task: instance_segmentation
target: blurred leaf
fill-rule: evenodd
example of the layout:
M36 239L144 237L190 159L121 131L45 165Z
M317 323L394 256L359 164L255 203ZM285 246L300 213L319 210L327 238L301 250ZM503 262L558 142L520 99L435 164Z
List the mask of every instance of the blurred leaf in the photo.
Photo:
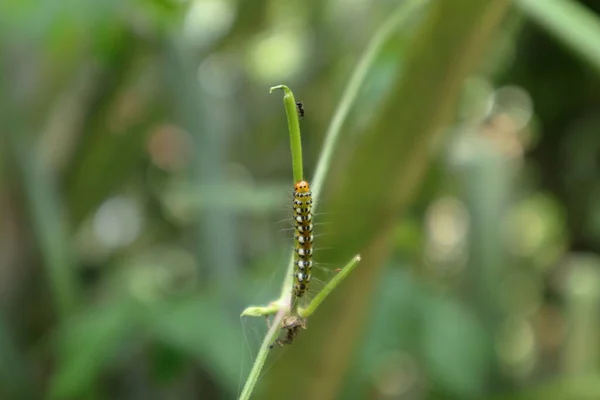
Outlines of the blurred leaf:
M525 14L546 29L569 49L592 65L600 73L600 19L577 1L567 0L515 0L516 3Z
M567 245L566 230L564 223L564 211L554 198L542 193L535 193L522 200L511 209L507 225L511 232L508 236L507 245L512 253L529 258L533 265L541 270L554 265L564 254Z
M364 333L357 355L353 361L352 371L345 378L344 390L339 398L366 398L368 389L381 373L381 363L389 354L399 349L405 351L413 357L413 344L417 342L421 332L419 306L424 299L423 287L411 275L410 266L404 265L400 266L394 265L387 268L385 276L381 280L374 299L374 303L380 305L374 309L366 323L367 328Z
M227 117L229 113L223 111L230 106L226 102L219 107L210 104L209 99L216 103L216 97L211 97L198 78L197 65L191 53L187 49L187 44L179 34L174 33L167 36L161 45L163 74L164 83L173 117L178 124L189 133L193 139L193 162L188 172L190 180L200 184L215 185L223 181L224 172L222 155L225 151L225 134L228 130ZM224 299L230 299L230 289L228 284L240 264L236 241L236 222L230 209L213 208L202 213L201 223L196 227L199 239L196 256L200 263L206 267ZM233 108L228 111L236 112Z
M151 125L157 121L161 114L147 92L153 92L154 88L147 89L148 82L152 81L152 68L141 71L135 69L135 64L143 53L143 46L133 32L122 27L111 33L118 38L111 46L110 56L106 60L98 77L93 98L85 115L85 122L81 128L82 136L75 155L68 168L68 173L65 177L68 203L72 221L75 227L110 194L119 188L143 160L145 152L144 142Z
M191 355L218 379L223 388L235 388L238 382L241 357L241 339L239 333L239 324L232 323L214 307L216 302L197 297L173 301L150 302L146 304L125 297L90 310L71 319L57 332L58 336L60 354L58 370L53 378L51 391L53 398L64 398L77 397L90 388L103 371L115 361L117 357L135 350L124 346L133 339L138 342L142 339L159 341L180 351L184 354Z
M51 285L53 299L57 312L63 317L68 316L75 309L78 290L72 268L73 264L67 228L61 217L62 206L56 184L47 171L43 170L39 159L34 157L32 162L29 150L31 146L31 137L24 127L16 124L7 136L10 148L21 179L31 214L31 223L38 240L46 268L46 272Z
M569 328L565 343L563 359L563 367L566 374L574 377L596 373L598 370L600 351L598 336L600 329L600 258L595 254L574 254L566 260L569 270L569 276L565 283L565 291L567 314Z
M493 397L492 400L564 400L568 399L579 400L597 400L600 396L600 375L594 374L590 374L570 378L553 380L533 388L526 388L518 393Z
M510 260L507 255L503 226L497 222L506 219L509 209L514 188L515 160L507 157L476 128L475 132L468 130L465 133L455 140L451 155L451 163L456 170L459 181L462 199L468 211L469 225L468 242L469 256L466 267L462 273L460 291L462 299L469 304L479 322L487 333L485 337L488 357L480 367L485 379L480 381L488 391L496 381L502 381L497 360L492 356L495 336L505 316L502 300L503 291L499 284L506 275Z
M80 314L68 320L59 329L57 339L59 351L59 361L56 372L52 378L50 392L52 398L78 398L90 388L109 363L115 358L128 336L137 331L140 326L140 310L136 303L122 299L99 307L91 308Z
M426 302L422 311L423 320L421 350L424 356L429 375L434 382L461 399L474 398L480 398L486 387L488 375L489 354L484 330L468 312L457 304L446 298L434 298Z
M152 350L151 356L154 376L157 381L163 383L167 383L176 379L185 369L185 368L189 363L187 354L172 347L166 345L156 344Z
M289 190L289 185L283 184L279 185L259 186L255 185L249 186L229 183L209 185L179 185L168 188L163 196L164 202L171 213L183 221L189 221L200 212L210 212L216 209L221 209L241 213L269 213L276 212L284 207L288 196L286 194Z
M29 373L26 360L18 349L17 343L12 338L2 315L0 315L0 356L2 360L0 363L0 395L13 399L24 399L35 398L36 385L32 383L32 377Z
M451 156L451 162L456 169L461 187L463 201L468 209L470 222L469 247L470 254L464 277L464 297L479 310L479 316L493 332L498 315L500 294L497 282L502 276L506 251L504 244L502 226L497 222L504 219L508 213L513 187L513 180L515 169L515 163L509 160L488 140L479 135L467 132L456 140Z
M216 306L215 299L199 298L192 298L167 304L153 306L153 314L148 329L152 336L156 339L194 357L208 369L219 381L224 388L235 388L239 379L241 356L241 340L239 332L239 324L232 323Z
M402 258L409 260L413 259L415 260L420 259L424 245L425 239L421 221L412 215L407 215L407 217L400 221L396 228L395 237L395 249L396 253L401 255Z

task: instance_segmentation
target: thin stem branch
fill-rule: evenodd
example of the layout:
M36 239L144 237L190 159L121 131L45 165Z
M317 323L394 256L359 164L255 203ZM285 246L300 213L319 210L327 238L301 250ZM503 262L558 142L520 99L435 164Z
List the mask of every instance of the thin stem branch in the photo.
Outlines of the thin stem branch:
M323 147L316 165L316 173L311 185L313 200L312 213L316 211L323 184L329 170L335 149L338 144L343 125L374 62L382 47L392 34L427 3L427 0L405 0L381 26L370 41L356 66L346 87L326 133ZM282 288L280 298L284 298L292 287L294 263L294 253L292 252ZM288 106L286 102L286 111L290 128L290 135L292 135ZM295 101L292 94L293 111L296 115ZM281 85L270 89L283 88L289 90L286 86ZM298 121L297 114L294 120Z
M303 168L302 151L300 127L295 98L291 90L286 85L279 85L270 88L270 93L278 89L284 91L284 95L283 100L286 112L290 137L293 174L294 182L303 181Z
M271 346L274 342L280 330L281 324L288 311L287 307L281 307L275 316L269 329L262 343L251 371L245 384L241 394L238 400L248 400L250 397L259 378Z
M282 304L279 302L274 302L265 307L259 306L255 306L247 307L241 314L241 316L250 316L255 317L272 315L282 308Z
M341 129L375 59L384 44L398 27L406 22L427 0L406 0L380 28L370 42L355 68L326 134L323 150L320 154L312 187L314 201L318 198L330 166L334 151L339 141ZM301 138L295 99L290 89L284 85L280 85L271 88L270 92L277 89L284 90L284 102L288 123L291 145L294 182L303 180L303 172ZM290 311L287 307L281 306L274 319L273 324L266 335L239 400L245 400L249 399L265 362L269 348L278 332L284 316ZM360 261L360 256L356 255L339 273L311 302L307 308L298 310L301 317L306 317L314 313L319 306L328 296L352 271ZM294 257L292 253L283 284L280 299L274 304L291 304L291 290L293 277ZM270 306L266 307L251 307L245 310L243 314L250 315L267 315L274 312L274 308Z
M306 308L299 308L299 316L303 318L307 318L315 312L320 305L337 286L346 278L359 263L361 259L360 255L356 255L321 291L317 294Z
M314 200L319 197L327 174L329 170L334 151L338 143L343 125L376 58L383 46L393 33L420 9L428 1L424 0L405 0L380 27L368 44L353 72L327 130L323 147L317 163L315 175L311 187ZM316 208L318 201L313 207L313 212Z

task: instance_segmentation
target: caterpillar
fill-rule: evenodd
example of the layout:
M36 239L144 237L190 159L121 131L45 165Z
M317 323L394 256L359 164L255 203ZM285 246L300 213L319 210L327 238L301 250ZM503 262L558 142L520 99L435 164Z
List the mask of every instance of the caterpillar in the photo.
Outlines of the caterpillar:
M295 228L294 240L295 238L294 277L295 281L294 286L294 295L298 298L303 297L307 290L311 279L312 260L313 248L313 240L312 207L312 195L308 182L304 181L298 181L294 187L293 212Z

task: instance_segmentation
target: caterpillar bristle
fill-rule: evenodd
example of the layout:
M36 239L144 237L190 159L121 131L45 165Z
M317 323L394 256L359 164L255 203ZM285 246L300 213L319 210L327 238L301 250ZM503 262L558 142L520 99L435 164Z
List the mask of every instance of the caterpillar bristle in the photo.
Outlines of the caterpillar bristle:
M286 222L293 226L290 228L281 228L277 231L281 232L285 232L291 230L296 230L296 221L291 218L284 220L274 223L280 225L285 223ZM312 222L313 228L315 227L322 226L329 223L322 223L324 222L316 223ZM314 235L315 237L319 237L328 236L331 234L329 233L322 233L318 235Z

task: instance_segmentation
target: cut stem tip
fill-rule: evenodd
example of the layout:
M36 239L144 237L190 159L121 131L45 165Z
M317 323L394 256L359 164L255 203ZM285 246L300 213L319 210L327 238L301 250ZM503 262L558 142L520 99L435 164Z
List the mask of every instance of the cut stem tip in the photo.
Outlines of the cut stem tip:
M269 93L271 93L275 90L282 90L287 93L291 91L290 90L286 85L279 85L271 87Z

